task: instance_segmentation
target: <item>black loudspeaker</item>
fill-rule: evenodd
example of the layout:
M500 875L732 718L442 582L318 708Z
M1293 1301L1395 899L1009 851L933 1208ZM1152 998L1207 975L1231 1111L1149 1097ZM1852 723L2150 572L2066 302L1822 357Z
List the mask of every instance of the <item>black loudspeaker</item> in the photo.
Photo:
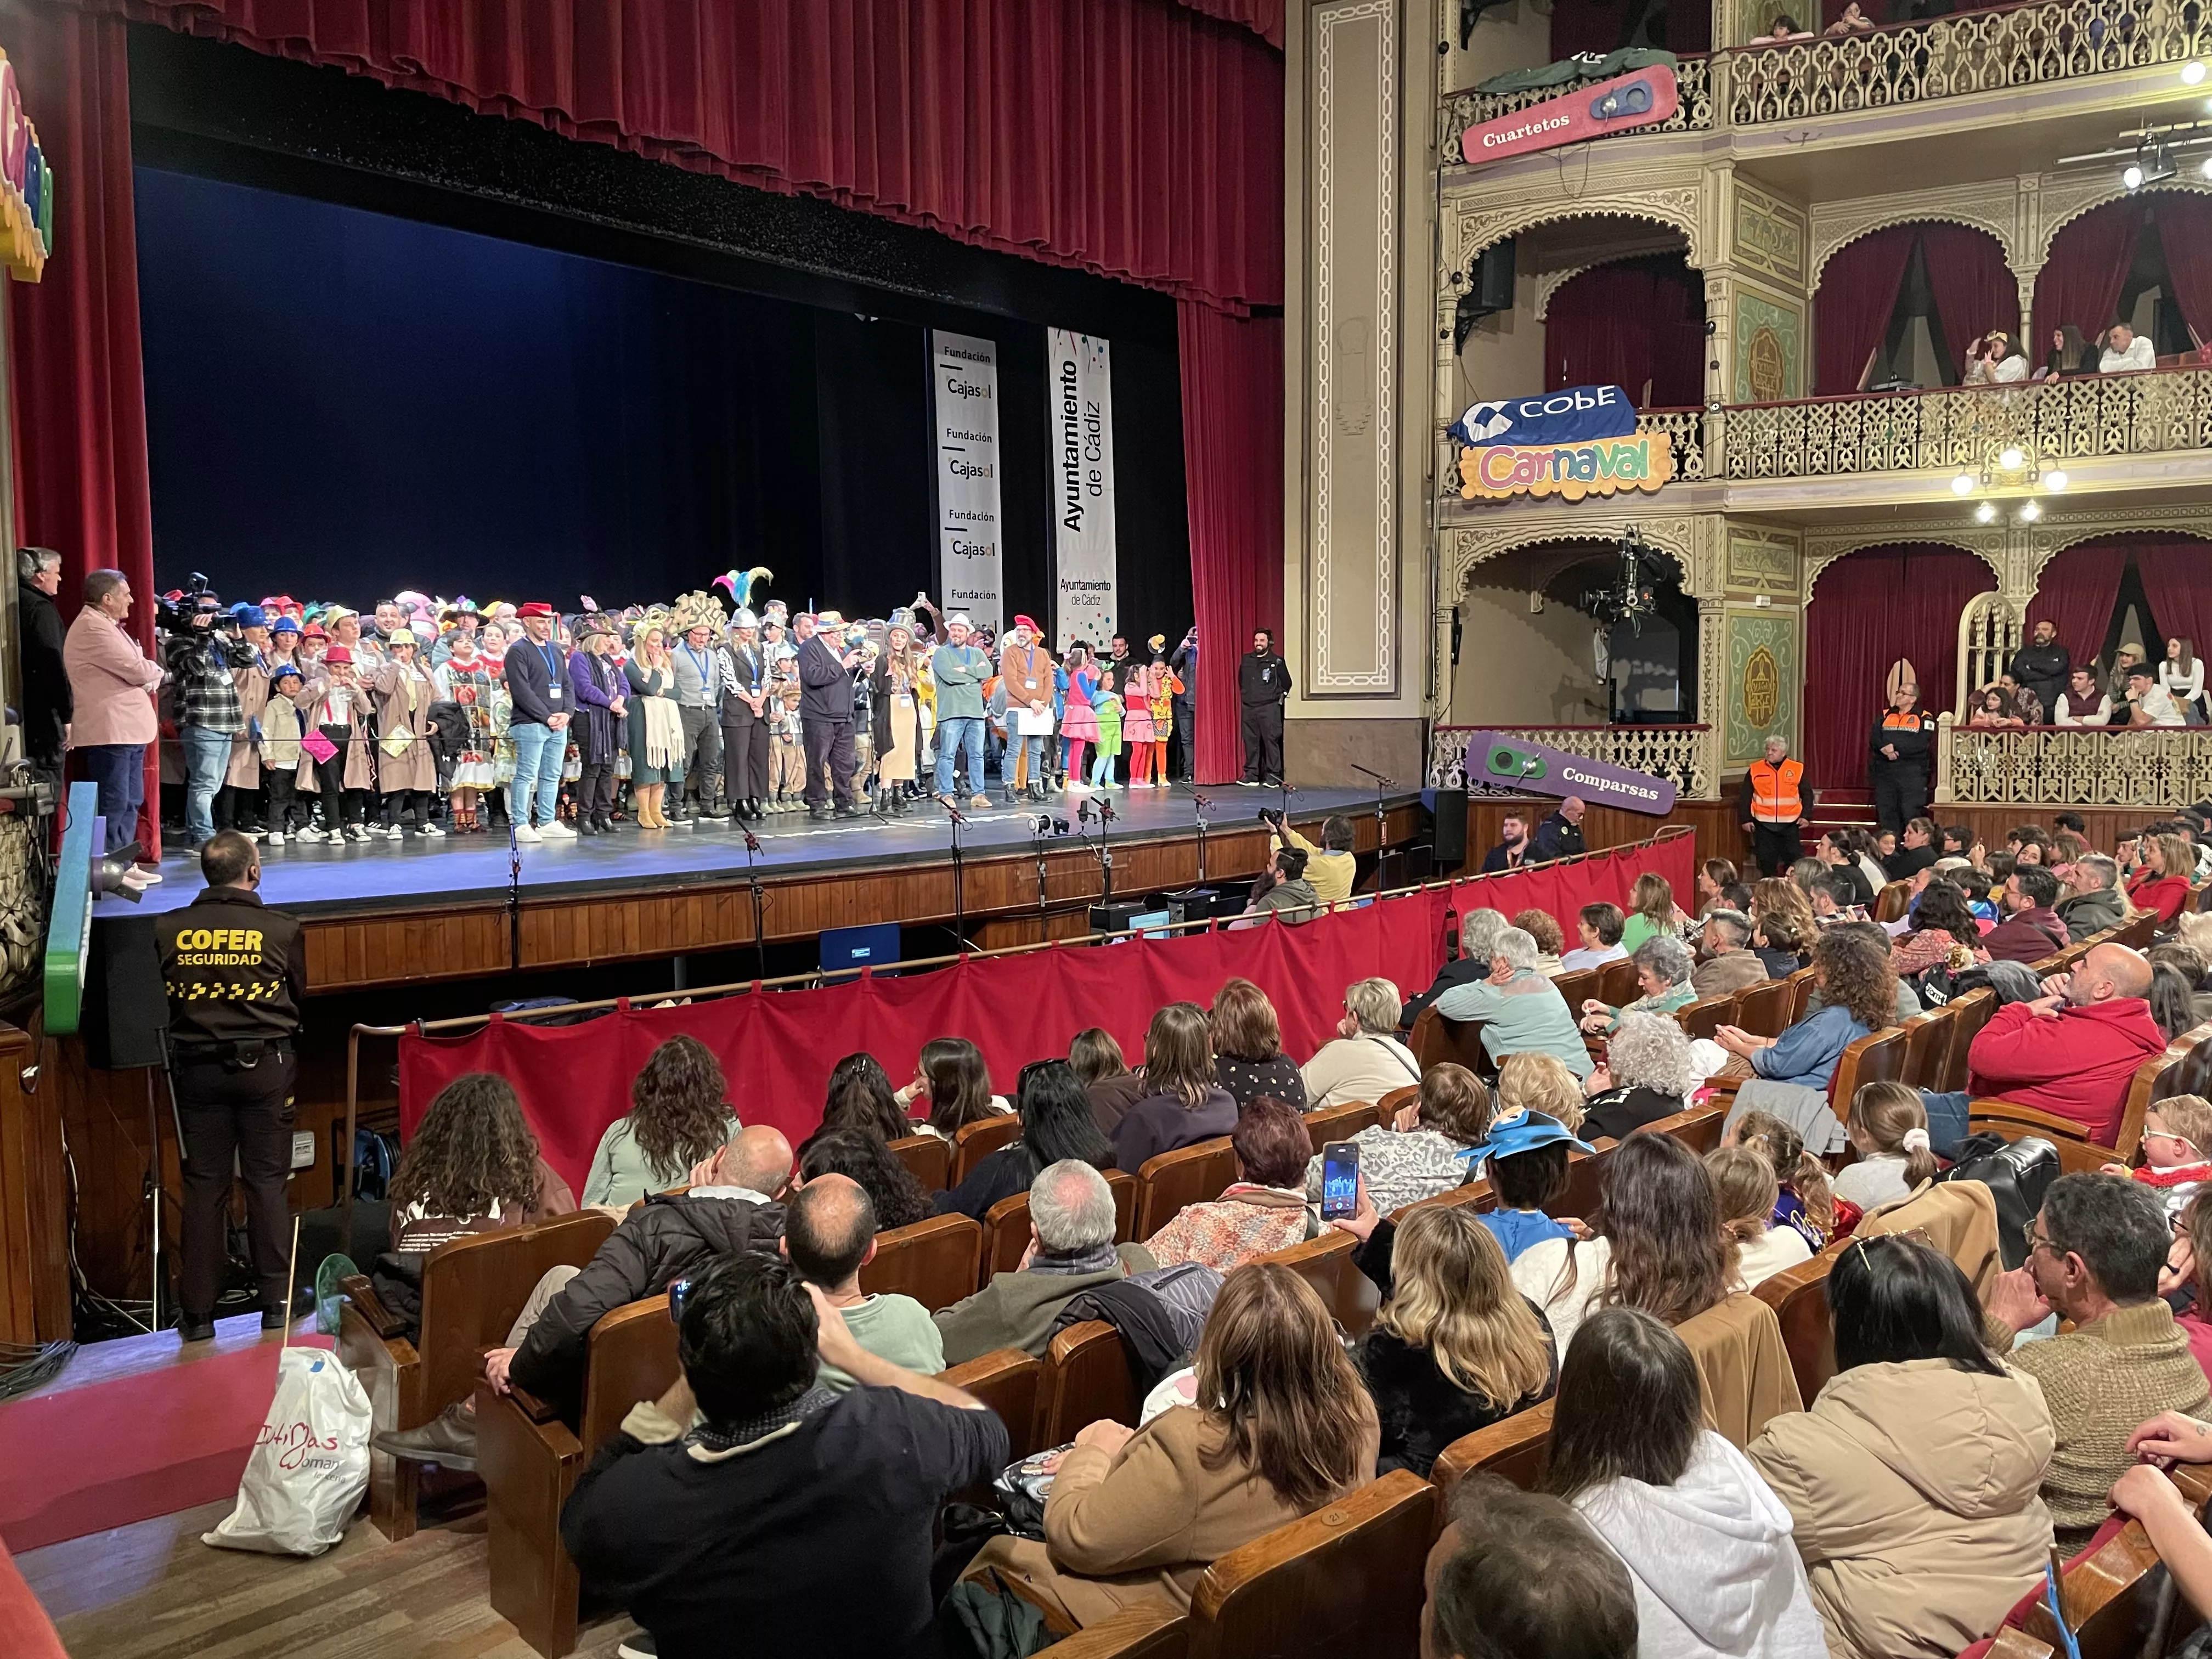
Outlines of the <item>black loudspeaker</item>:
M1434 860L1437 870L1454 871L1466 863L1467 855L1468 793L1463 787L1436 790L1434 796Z
M1384 851L1378 860L1376 891L1390 892L1419 885L1432 878L1437 864L1431 847L1416 844L1409 848Z
M131 915L96 921L91 931L91 947L83 989L82 1030L89 1064L97 1069L112 1070L159 1066L162 1060L161 1036L167 1023L167 998L155 945L155 916Z
M1475 305L1485 313L1511 310L1515 303L1516 272L1516 241L1510 238L1486 246L1479 255L1471 272L1473 295Z
M1127 933L1136 917L1152 912L1161 908L1141 901L1117 899L1108 904L1096 904L1089 907L1088 918L1091 929L1094 933L1103 934Z
M1175 923L1185 923L1241 915L1247 902L1243 898L1209 886L1165 894L1164 901Z

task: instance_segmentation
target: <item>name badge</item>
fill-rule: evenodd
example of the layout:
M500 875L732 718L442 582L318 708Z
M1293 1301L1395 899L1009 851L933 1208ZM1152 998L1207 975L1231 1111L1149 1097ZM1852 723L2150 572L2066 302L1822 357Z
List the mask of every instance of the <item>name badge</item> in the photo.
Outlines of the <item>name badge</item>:
M900 694L896 698L897 707L907 708L913 706L914 699L910 695Z
M1034 690L1038 688L1038 681L1033 678L1025 682L1028 690Z
M563 689L556 684L549 686L547 695L549 702L558 702L562 701Z

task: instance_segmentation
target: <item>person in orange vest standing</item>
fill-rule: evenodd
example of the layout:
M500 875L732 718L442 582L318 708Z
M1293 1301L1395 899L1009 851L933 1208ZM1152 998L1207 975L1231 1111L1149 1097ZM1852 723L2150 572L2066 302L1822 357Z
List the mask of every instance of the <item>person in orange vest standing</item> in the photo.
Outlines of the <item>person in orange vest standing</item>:
M1788 738L1777 733L1765 738L1763 758L1751 765L1745 776L1741 820L1744 830L1752 836L1754 856L1764 876L1784 876L1803 854L1801 834L1814 805L1814 791L1805 784L1803 763L1790 757Z
M1878 828L1901 836L1907 823L1927 811L1935 724L1933 717L1917 709L1917 685L1893 676L1889 708L1872 730L1869 744L1869 775Z

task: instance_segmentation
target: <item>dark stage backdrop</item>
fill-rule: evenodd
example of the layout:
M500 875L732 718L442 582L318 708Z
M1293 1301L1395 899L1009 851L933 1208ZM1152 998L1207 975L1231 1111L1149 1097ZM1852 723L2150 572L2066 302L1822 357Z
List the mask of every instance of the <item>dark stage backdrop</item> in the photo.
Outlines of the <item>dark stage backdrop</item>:
M616 605L669 598L734 567L769 566L780 596L877 615L933 584L927 364L923 330L248 186L141 167L135 177L157 581L166 588L204 570L228 599L282 592L364 605L399 589ZM1170 349L1115 343L1124 613L1178 636L1191 606L1176 360ZM971 313L946 325L1000 341L1009 608L1034 611L1048 602L1050 536L1042 330Z

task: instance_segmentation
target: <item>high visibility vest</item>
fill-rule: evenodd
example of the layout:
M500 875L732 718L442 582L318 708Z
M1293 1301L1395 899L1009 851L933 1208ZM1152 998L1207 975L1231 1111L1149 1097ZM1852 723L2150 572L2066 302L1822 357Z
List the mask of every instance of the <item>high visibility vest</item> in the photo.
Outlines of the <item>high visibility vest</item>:
M1802 763L1792 757L1776 768L1763 760L1752 763L1748 774L1753 793L1752 813L1754 821L1778 823L1794 823L1803 813L1799 787L1805 770Z

